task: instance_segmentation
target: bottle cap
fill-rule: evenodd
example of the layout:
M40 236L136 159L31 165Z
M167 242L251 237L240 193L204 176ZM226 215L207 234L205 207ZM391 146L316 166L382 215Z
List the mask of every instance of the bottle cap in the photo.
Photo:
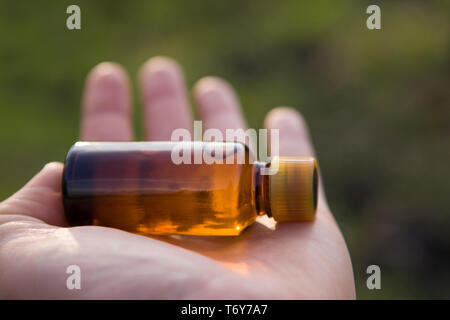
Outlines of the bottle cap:
M317 164L315 158L311 157L274 157L271 162L271 169L278 169L277 173L269 176L270 208L272 216L276 221L311 221L314 219L317 205L318 187L318 179Z

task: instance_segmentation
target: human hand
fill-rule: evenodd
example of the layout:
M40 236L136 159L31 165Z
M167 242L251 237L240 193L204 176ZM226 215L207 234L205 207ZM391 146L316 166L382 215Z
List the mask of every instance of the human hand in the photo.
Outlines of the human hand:
M319 298L344 299L356 297L350 257L343 237L327 205L324 190L320 187L317 216L313 223L280 223L276 225L268 217L261 217L238 237L146 237L114 229L94 226L67 227L62 205L61 188L63 164L51 163L46 166L20 190L0 204L0 298L63 299L71 298L86 299L153 299L314 299ZM92 70L88 77L83 101L81 139L95 141L127 141L133 139L131 113L130 89L125 71L117 64L103 63ZM192 120L181 70L175 62L166 58L152 58L142 67L139 79L143 100L146 137L150 140L169 140L173 130L177 128L192 128ZM230 85L218 78L208 77L200 80L194 87L194 95L204 128L233 129L246 127L238 101ZM314 154L305 122L295 110L288 108L276 108L267 115L264 125L269 129L280 129L280 155L307 156ZM68 265L78 265L81 270L81 290L69 290L66 286Z

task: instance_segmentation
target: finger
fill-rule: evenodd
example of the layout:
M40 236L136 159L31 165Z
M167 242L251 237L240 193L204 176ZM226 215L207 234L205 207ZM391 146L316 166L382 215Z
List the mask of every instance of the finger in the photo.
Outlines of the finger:
M48 163L44 168L29 181L24 187L0 204L0 215L19 215L33 217L41 220L49 224L60 226L66 225L65 217L62 204L61 185L62 177L63 163Z
M265 119L265 126L269 131L269 136L271 138L270 129L279 129L279 151L281 156L314 156L315 154L306 123L302 116L294 109L287 107L278 107L269 112Z
M118 65L107 61L96 66L89 74L86 83L82 106L81 139L87 141L128 141L133 139L132 125L131 120L131 102L129 85L129 81L125 71Z
M269 138L271 137L270 130L275 129L279 129L279 150L280 156L311 156L315 157L315 151L312 144L308 128L306 122L299 112L292 108L288 107L278 107L269 112L265 119L265 126L269 131ZM319 186L319 195L322 205L326 205L325 193L324 192L323 185L320 181ZM275 141L270 141L271 146ZM321 182L320 171L319 171L319 178Z
M245 129L247 126L243 116L241 108L237 97L231 85L222 79L215 77L207 77L198 81L194 88L194 95L199 112L203 122L204 130L212 128L222 130L222 136L226 134L226 129Z
M191 131L192 125L192 117L188 102L183 74L180 68L176 62L168 58L162 57L156 57L148 60L140 70L139 77L141 92L144 108L145 130L147 139L152 140L170 140L172 133L175 129L183 128Z

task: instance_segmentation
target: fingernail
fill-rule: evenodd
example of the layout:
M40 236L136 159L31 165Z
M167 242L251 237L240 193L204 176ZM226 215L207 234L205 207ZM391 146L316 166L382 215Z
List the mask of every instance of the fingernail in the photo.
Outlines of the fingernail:
M61 163L56 161L51 161L53 162L46 163L41 170L42 171L51 169L55 167L58 167L64 164Z

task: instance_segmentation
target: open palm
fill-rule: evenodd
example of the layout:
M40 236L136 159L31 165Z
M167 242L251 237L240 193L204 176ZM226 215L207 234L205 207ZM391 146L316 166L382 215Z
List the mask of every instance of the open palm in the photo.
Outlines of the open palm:
M350 258L344 239L327 205L323 189L320 190L317 218L313 223L275 223L267 217L261 217L238 237L200 237L178 236L149 238L114 229L92 226L67 228L62 206L61 185L63 164L51 162L18 192L0 204L0 298L84 298L107 299L111 298L142 299L242 299L355 298L354 283ZM132 141L130 88L125 71L120 66L110 63L101 63L88 76L83 102L81 133L82 140L101 141ZM139 80L143 99L146 135L149 140L169 140L173 130L177 128L192 128L192 119L181 68L169 58L151 58L141 69ZM246 127L238 101L230 85L218 78L208 77L199 81L194 87L194 95L204 128L231 129ZM280 154L296 156L314 155L304 120L294 109L282 107L273 110L266 117L265 124L268 129L280 129ZM66 287L67 269L72 264L81 268L81 290L70 290Z

